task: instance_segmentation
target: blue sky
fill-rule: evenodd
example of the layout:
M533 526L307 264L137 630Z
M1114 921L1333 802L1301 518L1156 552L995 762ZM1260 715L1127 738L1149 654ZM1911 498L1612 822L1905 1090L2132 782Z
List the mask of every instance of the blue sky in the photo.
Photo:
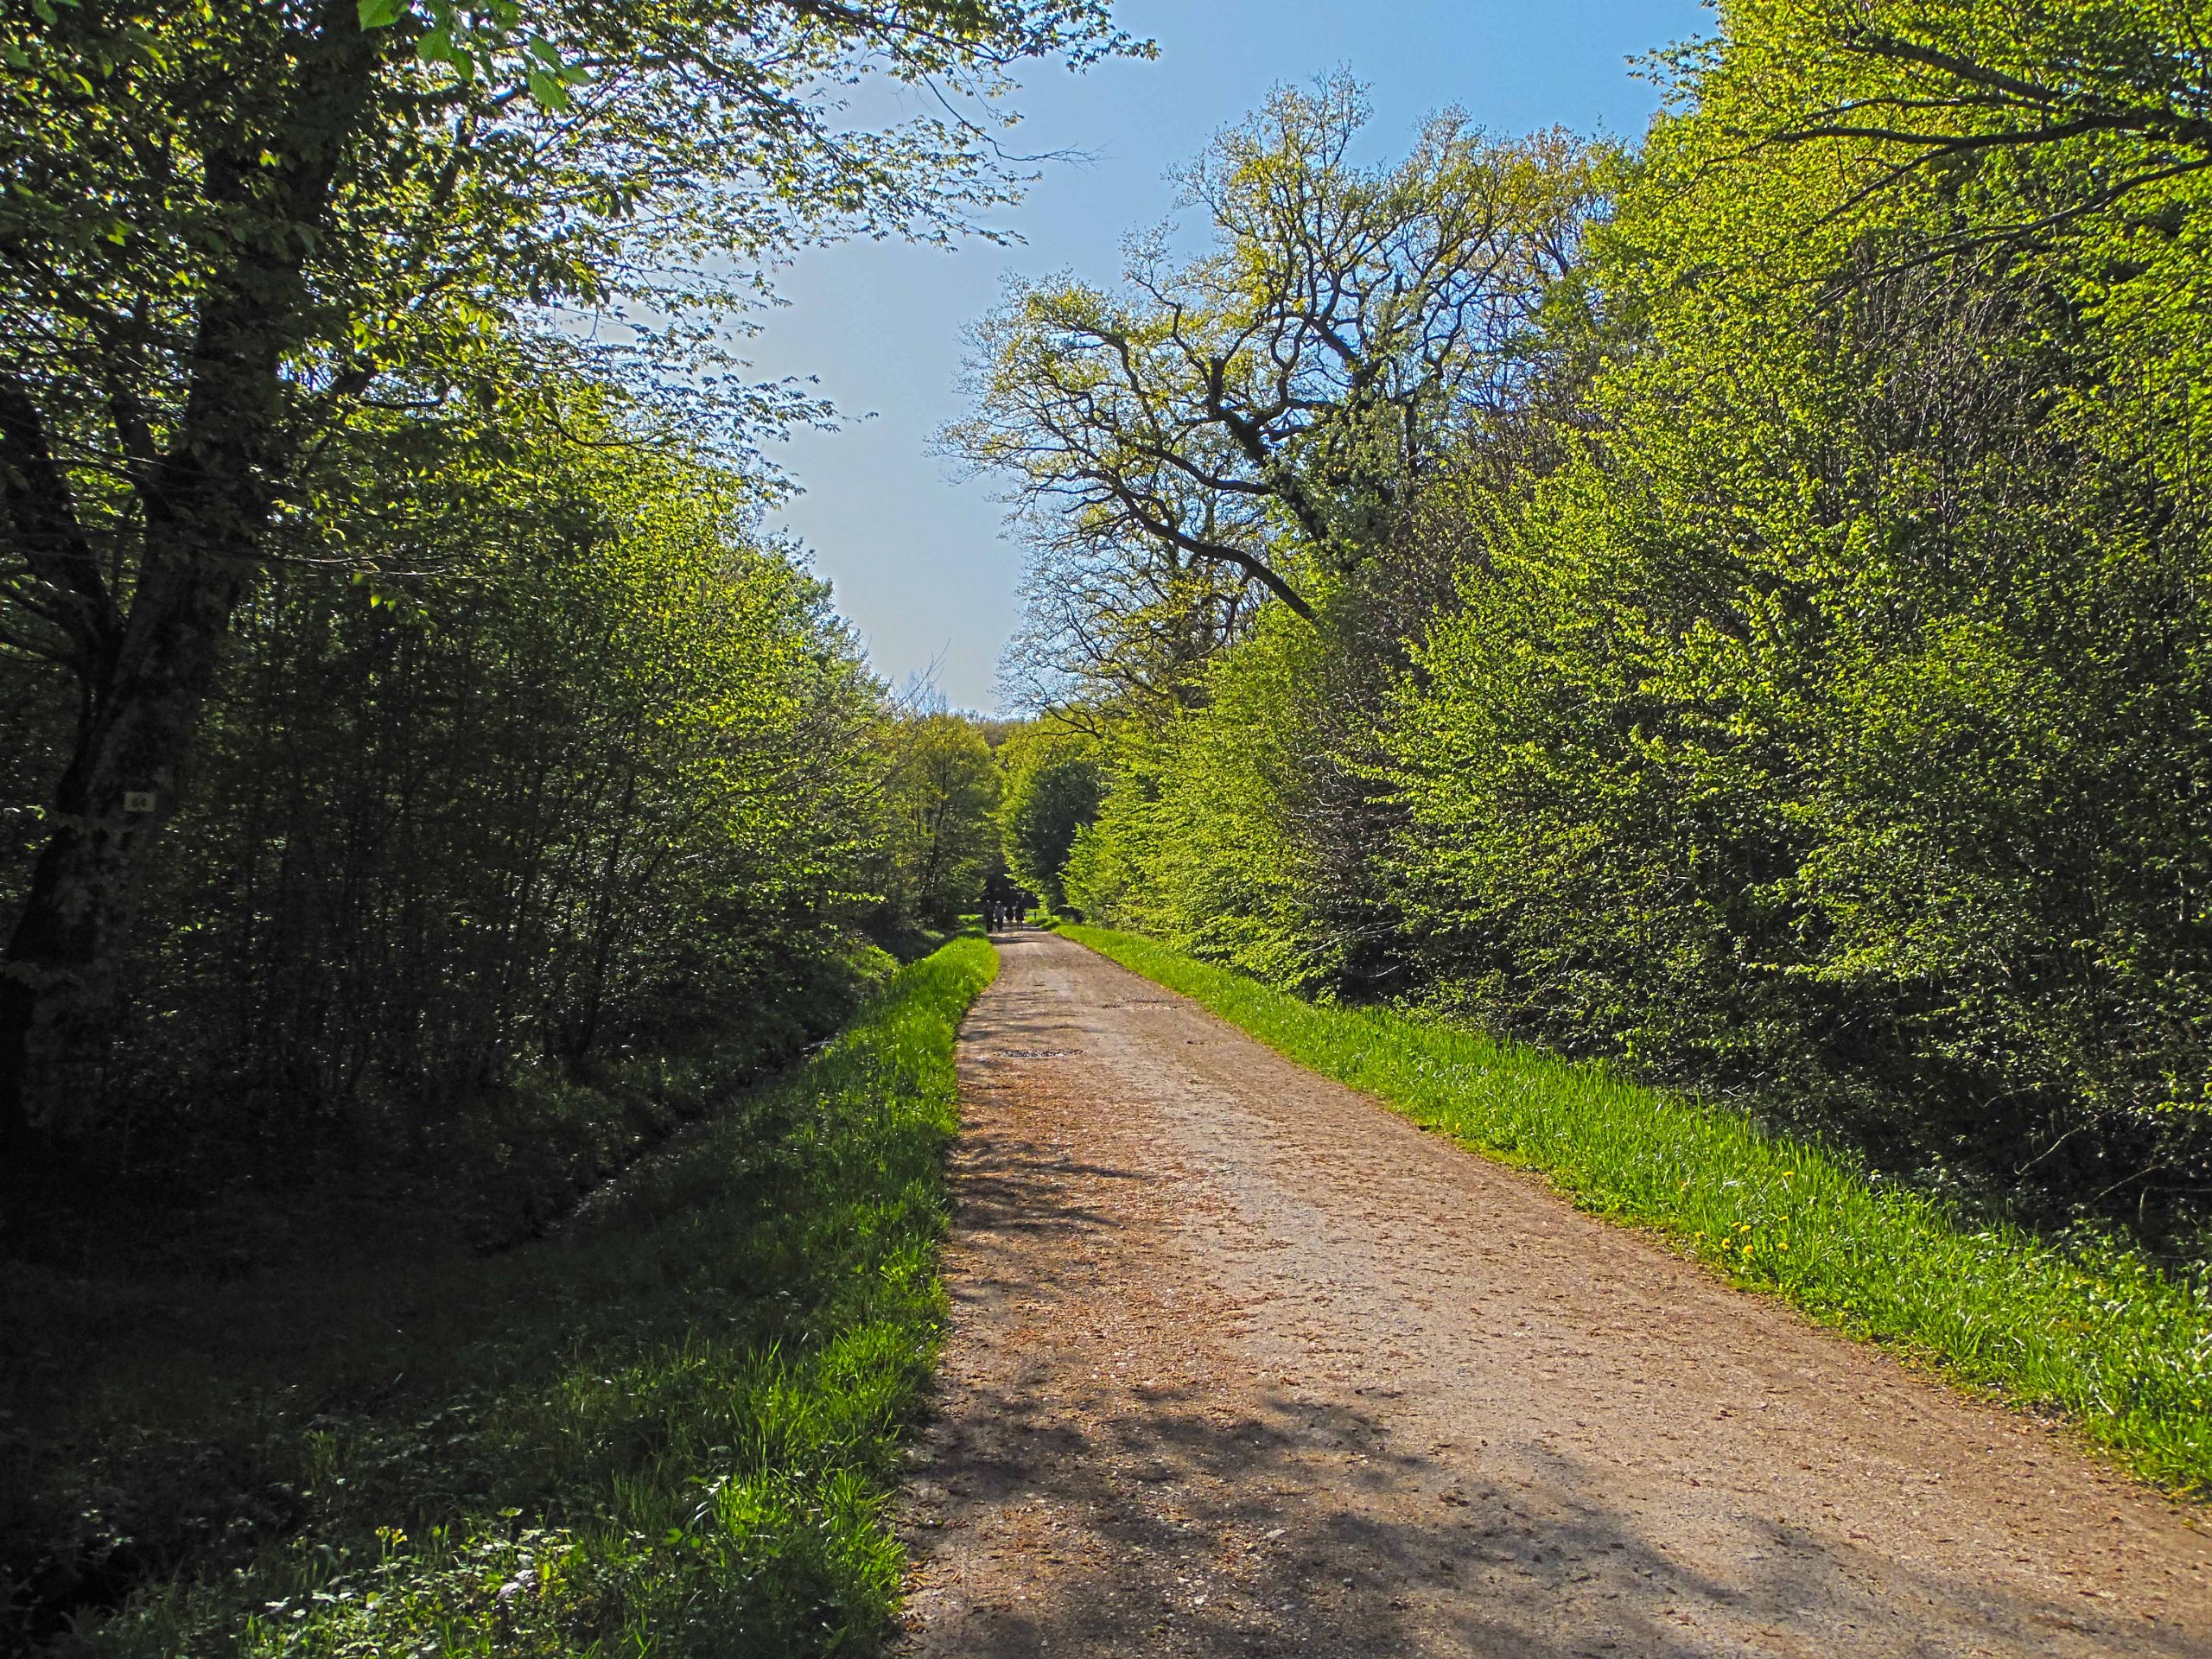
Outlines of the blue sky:
M1068 271L1103 283L1117 275L1122 237L1167 214L1174 193L1163 176L1275 86L1344 67L1370 88L1376 157L1398 152L1425 114L1454 104L1500 133L1554 125L1631 137L1642 131L1657 97L1626 60L1709 28L1711 15L1695 0L1563 0L1549 6L1502 0L1126 0L1116 9L1122 28L1159 41L1157 61L1104 65L1079 78L1058 68L1031 73L1013 143L1027 152L1081 150L1086 161L1051 164L1026 201L992 221L1025 239L1014 248L973 242L950 252L887 244L854 244L809 254L781 275L786 306L772 314L747 353L762 375L811 375L842 410L868 416L836 433L802 433L774 451L805 490L779 519L807 544L884 677L902 683L934 664L937 685L954 707L995 710L997 657L1015 621L1021 550L1005 538L988 482L958 482L930 449L931 435L963 408L958 385L967 325L992 304L1006 276Z

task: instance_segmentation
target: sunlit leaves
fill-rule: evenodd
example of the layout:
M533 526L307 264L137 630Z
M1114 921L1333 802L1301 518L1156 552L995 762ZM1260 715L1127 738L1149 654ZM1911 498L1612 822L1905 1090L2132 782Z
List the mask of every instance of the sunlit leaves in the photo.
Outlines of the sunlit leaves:
M936 927L950 926L982 904L984 880L995 865L995 824L992 814L1000 799L1001 777L986 739L972 720L947 712L897 714L886 725L881 740L885 768L882 786L884 899L895 919Z
M1019 289L976 329L976 413L946 434L954 452L1008 479L1023 530L1037 547L1031 633L1050 658L1090 657L1079 676L1112 677L1107 653L1128 651L1123 670L1157 698L1187 687L1193 658L1167 644L1178 633L1204 653L1235 633L1261 592L1308 614L1298 569L1353 569L1389 543L1443 454L1505 406L1541 367L1541 308L1571 262L1598 190L1592 156L1561 134L1502 143L1456 111L1430 120L1402 162L1370 168L1351 159L1369 111L1357 86L1339 77L1307 90L1279 88L1259 113L1223 132L1181 177L1185 205L1201 213L1211 239L1196 258L1171 257L1166 231L1135 238L1119 290L1052 278ZM1135 674L1135 657L1166 645L1159 668Z
M1413 826L1400 866L1421 946L1488 1015L1670 1064L1834 1091L1883 1136L1932 1157L2028 1165L2062 1185L2068 1160L2146 1185L2193 1133L2167 1109L2207 1090L2206 861L2192 822L2212 774L2201 715L2212 622L2201 595L2209 515L2196 453L2204 381L2202 249L2211 205L2187 130L2159 116L2202 104L2201 50L2181 8L1773 3L1733 5L1719 46L1685 56L1673 114L1656 126L1591 273L1602 311L1617 321L1594 432L1577 465L1532 493L1426 651L1392 740Z
M1007 785L999 817L1007 866L1014 880L1056 912L1065 908L1067 868L1077 836L1099 813L1107 770L1096 741L1045 724L1015 735L1006 747Z

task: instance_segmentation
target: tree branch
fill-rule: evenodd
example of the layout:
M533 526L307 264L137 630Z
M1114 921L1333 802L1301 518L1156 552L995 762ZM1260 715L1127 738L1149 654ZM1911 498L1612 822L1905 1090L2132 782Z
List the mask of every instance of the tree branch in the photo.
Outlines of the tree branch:
M81 522L66 474L54 459L41 415L29 391L13 372L0 374L0 502L4 502L10 531L31 576L56 597L50 618L69 635L86 671L112 646L121 625Z

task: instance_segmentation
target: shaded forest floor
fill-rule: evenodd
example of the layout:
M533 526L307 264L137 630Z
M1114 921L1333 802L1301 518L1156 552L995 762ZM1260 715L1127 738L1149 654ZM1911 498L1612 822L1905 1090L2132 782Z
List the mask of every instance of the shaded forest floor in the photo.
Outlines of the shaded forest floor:
M842 1038L779 1080L735 1094L536 1241L483 1254L482 1217L375 1188L257 1200L248 1183L198 1216L113 1242L53 1241L10 1263L0 1293L10 1349L0 1409L0 1649L157 1654L455 1652L565 1653L632 1635L683 1647L682 1629L709 1618L720 1652L798 1653L886 1624L895 1591L895 1552L879 1516L893 1429L925 1370L936 1327L935 1240L944 1224L938 1163L953 1119L950 1050L959 1014L991 970L988 945L969 938L903 970Z

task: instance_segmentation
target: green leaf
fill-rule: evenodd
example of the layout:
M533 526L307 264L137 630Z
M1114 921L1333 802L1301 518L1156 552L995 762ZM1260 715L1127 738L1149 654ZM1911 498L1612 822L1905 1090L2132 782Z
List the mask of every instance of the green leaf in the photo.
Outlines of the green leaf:
M407 0L359 0L358 8L359 26L365 30L390 27L408 11Z
M570 106L570 98L568 88L562 80L541 69L532 67L528 75L528 87L531 97L543 108L556 111L565 110Z

